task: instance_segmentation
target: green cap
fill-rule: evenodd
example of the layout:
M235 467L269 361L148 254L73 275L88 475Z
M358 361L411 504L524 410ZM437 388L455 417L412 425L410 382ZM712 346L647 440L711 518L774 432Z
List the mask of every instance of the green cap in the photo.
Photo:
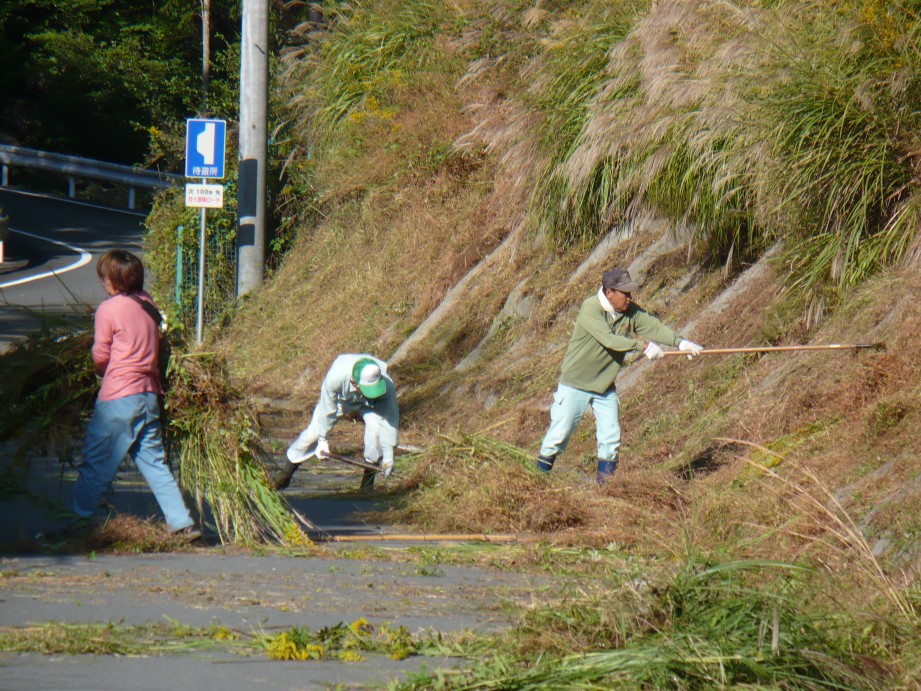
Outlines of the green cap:
M386 382L379 366L372 358L361 358L354 365L352 371L352 379L357 385L362 394L369 399L375 399L383 396L386 392Z

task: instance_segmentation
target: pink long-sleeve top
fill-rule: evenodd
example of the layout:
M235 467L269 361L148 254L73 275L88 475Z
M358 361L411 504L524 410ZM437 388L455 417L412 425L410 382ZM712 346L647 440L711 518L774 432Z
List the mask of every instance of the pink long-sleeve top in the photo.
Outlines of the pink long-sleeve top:
M95 331L92 356L97 372L104 374L98 400L107 401L131 395L150 392L162 394L158 368L159 331L153 320L133 299L121 293L106 299L97 309L95 315ZM142 291L135 294L154 305L149 295Z

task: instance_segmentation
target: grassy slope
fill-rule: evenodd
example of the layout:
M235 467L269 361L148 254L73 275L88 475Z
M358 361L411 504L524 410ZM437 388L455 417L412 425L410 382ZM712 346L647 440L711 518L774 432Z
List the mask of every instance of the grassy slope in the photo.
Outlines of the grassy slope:
M695 541L741 541L750 554L793 556L817 548L813 537L829 517L800 506L801 495L745 462L750 458L810 487L795 468L804 467L833 490L871 537L892 540L887 554L899 568L918 558L919 442L921 361L913 345L920 326L918 260L895 265L852 291L819 326L806 330L801 302L780 288L786 276L778 263L717 315L705 314L688 335L709 346L802 342L887 342L885 355L808 354L668 360L647 368L623 396L625 443L617 484L598 493L582 487L593 460L593 422L584 422L550 482L539 486L520 469L518 455L485 450L470 435L487 435L534 454L548 420L547 412L577 304L596 287L601 270L634 261L674 223L654 211L641 231L611 249L585 272L577 271L597 244L597 233L553 248L529 224L529 175L549 164L536 140L539 118L527 109L528 61L520 52L535 45L519 37L526 7L471 5L454 17L466 27L437 42L439 60L389 87L387 104L342 122L311 169L322 213L318 222L302 228L294 248L262 291L248 302L222 343L238 375L256 393L295 399L308 414L324 371L337 353L369 351L388 359L470 269L485 261L485 270L465 286L452 310L394 366L404 417L404 441L434 448L408 484L426 488L406 516L432 529L550 530L575 541L621 541L654 552L690 533ZM681 330L739 276L740 265L724 274L681 244L649 265L639 302ZM481 344L480 358L460 371L457 366ZM482 505L513 507L506 511L475 511ZM545 521L548 503L562 519ZM484 48L486 34L498 36L490 49ZM770 447L777 457L748 444ZM719 436L746 443L715 442Z

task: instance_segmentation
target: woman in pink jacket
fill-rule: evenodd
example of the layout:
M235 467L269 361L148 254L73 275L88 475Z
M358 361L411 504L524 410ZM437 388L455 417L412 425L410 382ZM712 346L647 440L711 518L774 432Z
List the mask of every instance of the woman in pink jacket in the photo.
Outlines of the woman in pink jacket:
M97 374L102 376L102 384L86 434L78 478L73 492L72 509L80 518L92 518L126 454L131 456L158 501L170 531L189 542L201 537L165 459L159 415L158 396L163 393L158 370L159 320L152 298L143 290L144 268L137 256L123 250L111 250L98 260L97 273L109 297L96 310L92 357Z

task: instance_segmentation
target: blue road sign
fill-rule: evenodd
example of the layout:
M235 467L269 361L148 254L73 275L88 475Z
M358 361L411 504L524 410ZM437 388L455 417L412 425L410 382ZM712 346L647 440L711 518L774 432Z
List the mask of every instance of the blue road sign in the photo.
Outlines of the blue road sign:
M226 125L225 120L187 119L186 156L185 177L222 179L224 177Z

